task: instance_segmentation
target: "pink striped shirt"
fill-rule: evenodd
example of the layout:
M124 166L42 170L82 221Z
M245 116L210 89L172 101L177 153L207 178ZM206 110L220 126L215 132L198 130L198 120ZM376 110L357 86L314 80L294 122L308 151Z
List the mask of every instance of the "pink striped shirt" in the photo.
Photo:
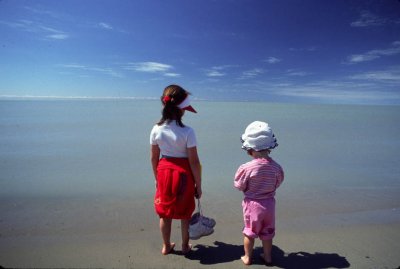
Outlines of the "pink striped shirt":
M280 186L284 179L284 174L283 170L279 164L272 159L273 158L267 157L269 158L257 158L253 160L241 165L238 169L235 175L234 186L238 189L244 192L245 198L254 199L264 199L274 197L276 189Z

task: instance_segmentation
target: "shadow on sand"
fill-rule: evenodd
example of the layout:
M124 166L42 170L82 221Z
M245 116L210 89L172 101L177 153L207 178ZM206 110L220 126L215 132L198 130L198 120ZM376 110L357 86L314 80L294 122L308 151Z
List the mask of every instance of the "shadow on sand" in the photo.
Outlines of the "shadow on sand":
M348 268L350 265L346 258L338 255L339 254L318 253L310 254L312 253L302 252L286 253L277 246L273 246L272 253L274 266L280 268L285 268L289 269L300 268L314 269L325 268ZM202 264L208 265L238 261L243 254L243 245L235 245L223 243L224 242L215 241L213 246L199 245L194 246L191 253L187 257L188 259L197 260ZM259 247L254 250L253 264L263 264L262 260L259 257L262 252L262 248Z

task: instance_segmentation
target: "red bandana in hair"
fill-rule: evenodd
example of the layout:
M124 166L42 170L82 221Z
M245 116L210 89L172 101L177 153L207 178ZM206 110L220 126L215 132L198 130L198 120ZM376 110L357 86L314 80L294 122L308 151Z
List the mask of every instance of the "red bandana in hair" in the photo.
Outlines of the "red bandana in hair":
M168 96L164 96L163 99L163 101L166 103L170 101L171 101L172 98L171 97L167 95Z

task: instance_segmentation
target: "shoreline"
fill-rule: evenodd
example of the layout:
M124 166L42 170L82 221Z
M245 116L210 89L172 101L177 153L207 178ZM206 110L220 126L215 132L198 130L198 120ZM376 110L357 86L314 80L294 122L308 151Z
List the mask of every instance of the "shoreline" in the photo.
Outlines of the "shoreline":
M28 203L11 201L8 205L3 202L1 208L0 265L4 267L21 268L159 268L199 268L210 265L214 268L229 268L241 266L240 256L243 255L243 245L241 232L242 224L240 208L232 207L230 199L215 205L209 202L203 203L205 214L216 219L217 223L214 234L197 240L192 240L193 250L188 257L180 256L180 230L178 221L173 222L172 238L177 243L176 252L167 256L161 255L161 238L158 228L158 219L153 210L152 205L144 201L140 202L134 199L109 198L105 199L86 199L85 203L81 204L85 199L71 200L44 199L36 203L32 200ZM395 211L396 216L386 223L361 224L365 218L376 218L376 214L366 215L361 212L356 213L321 215L301 218L288 215L279 208L278 213L277 234L274 240L274 255L276 268L300 268L295 265L303 264L307 268L397 268L400 264L397 254L399 250L399 210ZM260 241L256 240L255 256L254 263L251 268L265 268L256 257L261 250ZM221 206L230 209L221 214Z

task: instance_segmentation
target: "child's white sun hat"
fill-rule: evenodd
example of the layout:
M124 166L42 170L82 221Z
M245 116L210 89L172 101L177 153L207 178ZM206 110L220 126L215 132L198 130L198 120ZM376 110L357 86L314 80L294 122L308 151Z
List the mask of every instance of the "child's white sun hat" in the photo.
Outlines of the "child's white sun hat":
M278 146L277 140L270 127L266 122L259 121L255 121L248 125L241 137L242 145L242 149L248 150L252 149L256 151L260 151L274 148Z

